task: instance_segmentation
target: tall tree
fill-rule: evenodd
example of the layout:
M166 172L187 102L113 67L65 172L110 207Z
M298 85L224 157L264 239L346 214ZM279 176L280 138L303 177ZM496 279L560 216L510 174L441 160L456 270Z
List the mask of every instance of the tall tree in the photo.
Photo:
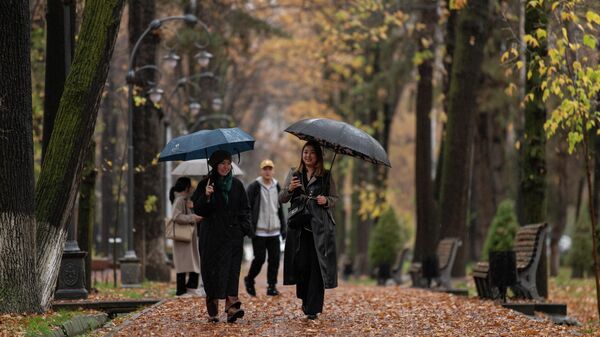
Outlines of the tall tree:
M482 79L477 99L477 111L475 119L474 133L472 181L470 194L469 239L469 256L472 261L480 260L488 230L498 205L506 196L510 184L507 178L507 155L512 152L507 151L507 138L509 127L517 110L518 100L510 91L505 90L513 78L511 69L507 70L498 60L498 54L506 49L507 30L496 29L491 31L484 50L484 60L482 64ZM505 16L514 19L506 14L508 3L503 1L504 6L494 6L489 20L493 26L505 25Z
M156 154L160 152L163 145L161 122L162 114L149 99L139 105L134 105L133 114L133 133L134 161L134 179L134 204L128 208L134 212L134 248L143 265L144 275L147 279L155 281L170 281L170 268L166 263L164 246L164 228L161 216L159 199L162 193L161 174L160 168L155 161ZM131 49L155 17L156 7L155 0L129 0L129 38ZM136 58L133 63L134 66L154 65L156 61L156 47L158 40L158 34L148 34L141 43ZM144 72L137 79L134 95L144 96L144 92L148 90L146 83L154 79L154 73Z
M536 43L527 43L526 62L528 73L525 86L527 95L525 106L525 124L522 142L521 164L522 168L520 187L522 206L522 212L520 221L521 225L544 222L546 221L546 168L545 153L546 135L544 129L544 124L546 120L546 108L542 98L542 92L541 83L543 79L537 64L547 56L547 43L545 38L539 38ZM540 30L546 31L547 23L547 17L544 4L534 5L527 3L525 13L525 36L538 36ZM546 249L542 249L536 281L540 296L547 297L547 260Z
M465 7L459 10L457 18L455 45L450 83L442 174L440 207L441 237L457 237L466 242L466 226L468 207L468 193L471 162L473 127L476 109L474 102L479 86L484 47L487 37L488 30L489 4L488 0L470 1ZM466 263L465 244L459 249L453 275L464 276Z
M41 311L39 300L39 287L35 260L35 220L32 121L31 71L29 59L30 55L30 24L28 2L15 0L0 1L0 31L5 32L0 35L0 78L3 82L0 87L0 159L0 217L0 299L0 312L10 312Z
M431 0L423 3L423 8L420 21L425 25L421 39L421 44L419 52L421 62L418 66L419 79L417 86L416 109L415 181L416 191L417 226L413 261L421 262L428 252L432 252L437 243L439 227L436 222L433 202L432 165L431 120L430 116L433 102L433 88L434 36L437 20L437 0Z
M61 0L48 0L46 14L46 64L45 71L43 133L42 144L42 161L49 143L65 82L66 78L73 56L75 41L76 13L74 0L65 1Z
M114 105L116 100L116 96L113 77L115 72L110 69L106 85L105 96L103 97L101 110L103 129L102 127L101 146L100 152L102 160L100 164L101 198L101 214L99 226L100 241L96 243L96 251L101 254L107 256L111 254L109 244L110 230L113 226L117 209L115 190L114 168L118 165L116 144L117 140L117 117Z
M95 164L95 154L96 142L91 140L83 169L79 192L77 224L77 238L78 244L81 250L87 252L84 260L85 266L85 286L89 293L91 290L91 279L92 274L91 267L93 240L93 235L95 208L95 187L97 171Z
M37 276L40 283L41 307L48 308L54 292L66 233L66 227L78 188L83 163L95 125L100 97L107 76L109 63L118 30L124 0L88 0L84 9L82 23L74 58L63 92L50 141L35 192L37 229L36 263L38 270Z

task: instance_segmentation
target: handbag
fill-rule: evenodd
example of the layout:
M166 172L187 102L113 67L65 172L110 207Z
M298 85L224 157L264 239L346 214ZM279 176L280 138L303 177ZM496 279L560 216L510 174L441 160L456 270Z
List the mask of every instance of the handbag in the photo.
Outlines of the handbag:
M304 200L301 198L296 198L296 201L293 201L290 208L288 212L288 228L297 230L302 229L302 227L310 221L312 216L308 209L307 204L308 199Z
M165 218L165 234L166 238L176 241L185 242L191 242L193 234L194 229L192 225L188 224L181 224L177 223L171 218Z

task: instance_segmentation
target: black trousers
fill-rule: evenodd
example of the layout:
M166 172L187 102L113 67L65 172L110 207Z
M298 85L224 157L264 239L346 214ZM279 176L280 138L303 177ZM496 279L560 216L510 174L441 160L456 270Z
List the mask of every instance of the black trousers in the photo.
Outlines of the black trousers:
M300 246L295 260L296 270L296 289L297 297L302 300L302 308L305 314L316 314L322 312L324 300L324 286L321 272L317 254L312 233L302 229L300 240Z
M249 280L253 281L258 274L259 274L268 254L267 279L269 285L275 285L277 282L277 278L280 261L280 256L281 254L279 236L263 237L256 237L252 239L254 258L251 264L247 277Z
M185 294L188 288L194 289L198 288L199 280L199 274L194 272L187 273L176 273L176 285L177 283L176 295L180 295ZM186 284L186 274L189 274L189 276Z

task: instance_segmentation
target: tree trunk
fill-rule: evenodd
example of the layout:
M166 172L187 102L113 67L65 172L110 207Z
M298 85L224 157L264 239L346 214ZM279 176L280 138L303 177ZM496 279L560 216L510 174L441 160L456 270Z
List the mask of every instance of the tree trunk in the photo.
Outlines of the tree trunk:
M44 98L43 133L42 142L42 162L45 155L50 139L68 71L72 60L75 43L76 12L74 3L66 2L62 0L47 0L46 23L46 56Z
M522 152L522 173L520 187L522 198L522 214L521 225L544 222L546 221L546 183L545 178L546 174L545 151L546 136L543 126L546 120L546 110L542 98L542 91L540 85L543 77L537 71L538 58L545 58L547 53L546 40L539 40L539 47L527 46L527 66L532 75L526 81L526 92L535 96L525 103L525 125ZM525 33L534 36L537 29L546 29L547 23L546 14L544 8L535 8L531 6L526 6ZM544 245L540 259L536 280L538 291L541 296L547 298L547 253Z
M484 45L486 41L489 12L489 0L482 0L475 2L470 2L468 6L460 10L457 17L456 36L448 103L448 119L446 127L446 134L442 174L440 213L442 227L441 232L441 238L448 237L457 237L466 242L466 220L468 208L468 190L471 167L472 135L476 107L473 103L476 99L479 86ZM466 263L465 244L459 249L453 272L453 276L464 276Z
M355 264L356 272L360 275L368 274L369 270L368 255L368 251L369 233L374 224L373 218L369 217L359 216L356 221L357 227ZM375 173L372 167L368 167L372 164L361 161L356 163L354 175L355 179L355 186L359 186L359 188L366 190L371 187L367 186L374 180ZM357 206L362 201L358 200Z
M497 207L496 192L494 184L492 163L491 143L493 137L492 133L495 126L493 121L496 115L483 112L479 112L476 119L477 127L475 128L474 143L474 153L473 172L474 178L472 189L471 206L473 216L470 231L470 258L474 261L480 260L488 230Z
M74 59L66 82L52 134L36 189L37 249L37 265L39 269L38 278L43 285L41 292L41 303L43 308L48 308L55 289L66 232L66 225L77 193L82 167L95 125L99 101L108 72L108 68L120 22L123 0L88 0L84 9L82 24Z
M567 215L567 207L569 203L568 196L569 178L570 174L567 166L569 161L568 154L566 150L566 143L563 140L558 147L555 161L556 165L555 170L558 176L558 183L556 197L553 207L555 210L556 216L555 223L552 223L550 237L550 276L558 276L560 265L560 260L559 241L566 227Z
M597 221L600 216L600 137L597 133L593 133L592 140L593 138L593 147L594 149L593 154L594 158L594 162L593 169L594 167L593 178L593 205L597 219Z
M428 52L432 54L418 66L419 78L417 86L416 109L415 183L416 192L417 223L413 262L422 262L424 257L435 251L439 235L437 223L434 218L433 187L431 173L432 166L431 121L430 115L433 102L433 57L435 46L433 42L437 19L436 6L437 1L427 1L422 12L422 22L427 26L423 38L432 42L428 47L421 46L420 53Z
M95 142L91 140L86 160L84 164L79 192L77 235L78 244L81 250L87 252L85 259L85 286L89 293L91 290L91 263L92 257L93 235L95 207L95 185L97 172L95 165Z
M112 227L115 220L115 216L117 209L115 193L115 181L114 176L115 172L114 167L117 167L120 160L117 156L116 141L117 143L117 129L118 121L117 116L114 110L115 96L113 85L113 71L109 71L109 76L107 83L106 94L103 99L101 113L104 126L101 139L101 161L100 165L101 195L101 219L99 224L100 240L97 244L97 251L104 256L109 256L111 253L108 239L109 239Z
M159 201L162 194L161 173L161 167L153 163L157 154L162 148L161 116L159 110L155 109L152 103L148 100L146 104L134 108L133 130L134 164L135 169L134 178L134 244L136 253L142 262L145 278L152 281L170 281L170 268L166 263L163 222L160 210L161 205ZM132 46L155 17L155 0L129 0L129 31L130 45ZM153 38L154 34L149 34L142 42L134 64L140 66L156 63L156 49L157 39ZM145 73L144 79L140 79L138 90L146 91L148 89L144 84L146 80L154 78L154 74ZM137 95L143 96L138 91Z
M446 42L445 44L446 48L445 55L443 59L443 63L445 72L445 76L443 76L443 91L444 95L443 104L443 109L446 114L448 113L448 101L450 85L450 76L452 72L452 61L455 43L456 23L456 11L448 9L450 13L447 20L446 27ZM440 207L442 178L443 158L445 149L446 129L445 123L442 123L442 129L441 136L437 158L435 165L435 175L433 185L434 213L434 223L436 224L438 233L440 230Z
M30 24L28 3L23 1L9 0L0 2L0 48L0 77L4 83L0 87L0 163L0 238L0 302L0 312L41 312L39 301L39 286L35 261L35 218L33 154L32 121L31 72L29 59L30 55Z

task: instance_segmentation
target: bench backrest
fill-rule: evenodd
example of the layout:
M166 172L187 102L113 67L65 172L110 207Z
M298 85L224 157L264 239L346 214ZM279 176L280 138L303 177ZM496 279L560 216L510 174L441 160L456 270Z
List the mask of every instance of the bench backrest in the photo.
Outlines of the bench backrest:
M545 222L540 224L533 224L524 226L518 229L515 239L515 244L513 249L516 253L517 265L517 270L523 270L527 268L532 264L543 247L545 236L545 230L548 226Z
M453 250L457 249L461 242L458 238L443 238L438 244L436 253L437 253L439 269L443 269L447 267L450 262L451 258L452 258Z

